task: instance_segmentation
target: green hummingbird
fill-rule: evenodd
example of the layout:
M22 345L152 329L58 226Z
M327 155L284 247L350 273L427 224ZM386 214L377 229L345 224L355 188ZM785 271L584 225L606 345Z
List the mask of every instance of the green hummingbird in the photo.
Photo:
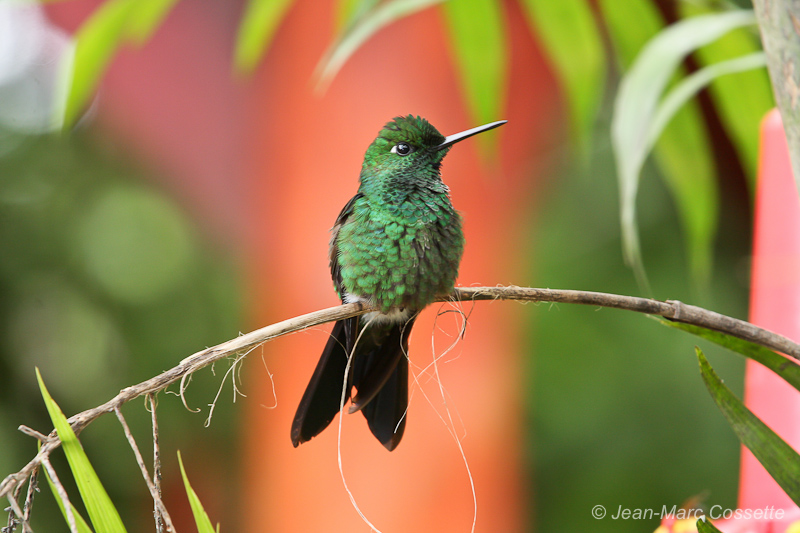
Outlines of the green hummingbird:
M333 226L329 252L330 268L336 290L343 303L362 302L379 309L364 315L336 322L294 417L291 433L292 442L295 447L321 433L339 412L343 393L345 402L351 400L350 413L362 411L373 434L390 452L398 445L404 433L408 403L408 339L417 314L438 296L448 294L453 290L464 246L461 217L451 204L448 188L441 179L442 160L454 143L507 123L499 121L444 137L425 119L408 115L388 122L365 152L358 192L342 209ZM353 386L357 392L350 398Z

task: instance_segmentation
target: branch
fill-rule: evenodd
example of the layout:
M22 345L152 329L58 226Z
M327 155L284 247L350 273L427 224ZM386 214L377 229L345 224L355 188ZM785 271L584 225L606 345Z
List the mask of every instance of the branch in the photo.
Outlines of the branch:
M159 503L162 494L161 487L162 477L160 453L160 442L158 425L156 411L156 401L155 397L152 393L148 393L146 399L146 407L151 413L151 418L153 445L153 482L157 496L154 500L154 516L156 529L156 533L163 533L164 527L164 516L162 515Z
M135 458L143 476L145 482L150 492L153 499L155 508L154 511L155 516L161 517L168 532L175 533L175 529L170 516L163 502L160 492L154 483L150 478L142 456L128 425L119 407L115 407L114 411L123 429L130 446L134 452Z
M439 301L461 301L504 300L577 304L620 309L661 316L668 319L722 332L758 344L800 360L800 345L786 338L743 321L676 301L663 301L604 293L570 290L543 289L510 286L506 287L461 287ZM117 410L120 406L143 395L153 394L197 371L217 361L246 351L281 336L300 331L328 322L340 320L360 315L376 309L360 303L350 303L313 312L270 325L213 347L200 351L182 360L179 365L148 380L124 389L106 403L73 416L69 420L76 434L101 415ZM0 497L5 497L61 444L53 432L43 439L39 453L20 471L5 478L0 485Z
M453 296L458 300L508 300L542 302L567 303L613 308L660 316L678 322L690 324L725 333L735 337L755 343L790 356L800 362L800 345L784 337L747 322L678 301L670 300L664 302L651 299L585 291L544 289L509 286L510 287L491 287L457 288Z

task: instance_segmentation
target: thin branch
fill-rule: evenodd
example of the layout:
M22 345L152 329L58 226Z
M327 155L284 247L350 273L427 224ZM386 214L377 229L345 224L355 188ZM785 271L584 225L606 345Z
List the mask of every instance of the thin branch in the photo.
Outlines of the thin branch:
M7 524L4 528L0 529L0 533L13 533L16 529L16 527L19 522L22 515L15 512L13 506L10 501L10 506L3 509L4 512L8 512ZM16 501L22 486L17 486L8 498Z
M511 300L518 301L568 303L620 309L661 316L665 318L722 332L758 344L800 360L800 345L784 337L740 320L676 301L659 301L650 299L595 292L530 288L511 286L499 287L459 287L450 295L440 300L447 301ZM361 303L350 303L310 313L273 324L196 353L182 360L179 365L141 383L126 388L106 403L73 416L69 420L76 434L97 418L140 396L155 393L217 361L243 352L281 336L300 331L328 322L340 320L363 314L375 309ZM38 454L21 470L6 477L0 484L0 497L6 496L16 485L24 480L61 443L53 431L44 441Z
M9 493L8 500L10 504L11 514L16 516L18 520L11 519L8 521L12 522L12 528L13 526L13 520L22 524L24 533L33 532L27 522L23 518L24 513L20 508L15 495Z
M24 434L35 438L41 442L47 442L48 436L45 435L29 427L24 425L19 425L18 430Z
M29 478L29 483L23 510L23 521L27 523L30 519L30 515L32 508L34 496L37 491L38 493L38 478L39 468L34 469Z
M171 518L162 500L159 492L151 480L143 459L135 440L125 419L119 407L115 407L114 411L122 427L129 444L133 451L138 465L141 471L142 475L154 501L157 511L163 519L168 531L175 533L175 529L172 523Z
M800 361L800 344L780 335L758 327L750 323L698 307L672 300L664 301L612 294L586 291L543 289L509 286L507 287L491 287L457 288L453 296L459 301L478 300L506 300L559 303L568 303L613 308L660 316L674 321L691 324L725 333L763 346L790 356Z
M18 499L22 489L22 485L17 486L8 497L10 505L10 510L7 528L3 528L3 531L13 532L18 524L22 524L23 533L34 533L29 522L28 502L29 498L32 499L31 490L31 484L29 487L24 510L19 507ZM35 483L36 469L31 476L31 483Z
M65 489L61 483L55 470L52 466L47 456L43 456L40 460L41 465L43 465L51 481L55 487L58 495L62 502L70 531L72 533L78 533L77 525L73 510L73 508ZM41 455L41 451L37 456Z
M153 436L153 482L159 499L161 499L162 492L161 489L162 475L160 453L159 434L156 410L157 405L155 397L153 393L148 393L146 397L146 407L151 413L151 421ZM154 516L156 527L156 533L163 533L164 527L164 519L161 513L158 503L154 500Z

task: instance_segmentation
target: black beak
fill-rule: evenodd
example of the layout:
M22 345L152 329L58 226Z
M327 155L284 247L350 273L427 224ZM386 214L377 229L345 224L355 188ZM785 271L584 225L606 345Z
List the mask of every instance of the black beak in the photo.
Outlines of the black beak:
M477 134L483 132L496 128L506 123L508 120L501 120L470 129L456 134L451 135L446 137L443 143L435 147L435 150L441 150L446 148L455 143Z

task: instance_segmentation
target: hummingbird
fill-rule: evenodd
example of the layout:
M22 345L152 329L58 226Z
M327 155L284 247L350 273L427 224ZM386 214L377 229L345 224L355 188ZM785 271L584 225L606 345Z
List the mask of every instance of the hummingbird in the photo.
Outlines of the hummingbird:
M385 125L365 153L358 190L340 212L333 227L329 250L330 268L334 286L343 303L361 302L378 309L363 315L336 322L296 412L291 429L291 439L295 447L321 433L340 410L342 400L351 402L349 413L362 412L373 435L391 452L401 441L405 428L408 403L408 340L417 314L439 296L448 294L453 290L464 246L461 215L452 206L448 187L441 179L442 160L455 143L505 124L506 120L494 122L445 137L425 119L409 115L396 117Z

